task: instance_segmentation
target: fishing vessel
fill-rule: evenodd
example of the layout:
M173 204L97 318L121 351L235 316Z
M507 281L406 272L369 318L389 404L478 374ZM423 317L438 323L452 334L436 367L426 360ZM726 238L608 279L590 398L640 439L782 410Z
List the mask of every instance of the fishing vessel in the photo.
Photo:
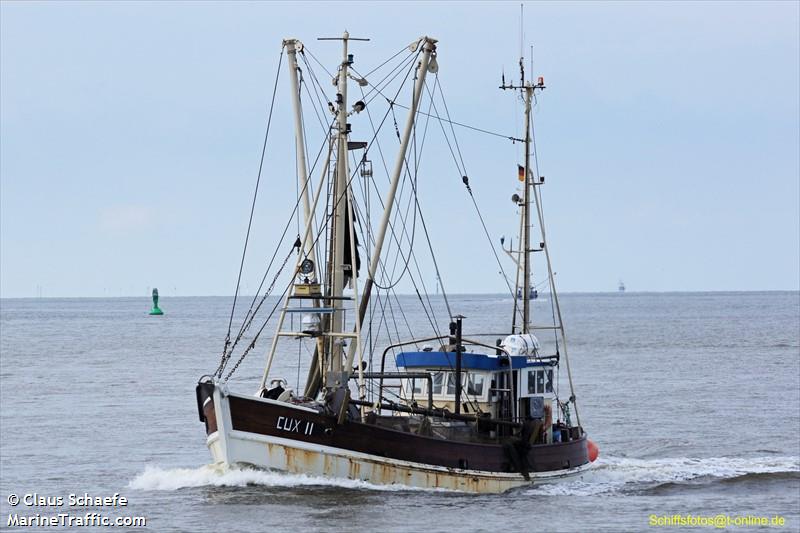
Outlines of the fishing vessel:
M215 465L247 466L300 474L356 479L372 483L490 493L581 474L597 456L597 447L589 441L579 415L541 209L543 180L532 171L531 153L534 148L531 111L534 94L545 88L542 77L535 84L527 79L521 58L519 83L499 87L520 97L524 105L524 136L506 138L525 147L518 173L522 191L511 198L521 220L516 280L509 279L497 254L491 248L513 301L505 331L481 331L481 316L466 319L448 298L429 228L422 214L419 193L426 179L440 179L437 174L424 174L419 164L426 138L438 125L452 155L459 179L492 247L454 131L463 124L451 119L439 76L437 39L422 36L364 75L358 70L351 46L368 41L345 34L325 40L341 44L341 61L323 84L322 62L298 39L284 39L274 87L278 88L282 61L286 57L294 130L296 179L274 186L296 188L297 201L248 310L236 312L242 275L241 269L219 365L214 373L201 377L196 388L197 408ZM533 321L531 301L534 254L544 259L552 309L538 319L553 318L549 324ZM267 347L260 380L230 379L263 344ZM436 272L436 305L424 285L419 250L431 256L427 264ZM430 332L421 333L411 326L400 303L416 302ZM275 88L257 183L261 180L277 92ZM319 145L310 149L309 116L318 124ZM411 288L414 299L397 297L402 282ZM241 264L245 261L252 226L248 227ZM258 184L250 212L251 226L258 193ZM298 376L292 387L286 370ZM390 151L394 153L391 167L384 159ZM405 113L405 122L397 122L398 110Z

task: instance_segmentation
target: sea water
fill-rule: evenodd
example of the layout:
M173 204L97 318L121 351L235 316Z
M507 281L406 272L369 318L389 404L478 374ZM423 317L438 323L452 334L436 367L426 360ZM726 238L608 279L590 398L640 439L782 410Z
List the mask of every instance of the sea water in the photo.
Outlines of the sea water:
M8 529L11 515L101 514L110 517L145 516L147 526L123 529L147 531L533 531L642 531L674 516L749 518L750 526L729 529L747 531L756 517L783 518L782 531L800 530L800 295L796 292L565 294L561 299L581 424L600 448L600 458L588 474L564 482L517 489L503 495L474 495L244 469L224 470L210 466L203 424L198 420L194 389L197 378L216 369L227 328L231 298L161 298L164 317L148 316L150 298L0 300L0 529ZM503 295L462 295L449 297L451 313L465 315L465 336L480 331L507 331L513 300ZM435 324L417 307L418 297L399 297L407 316L397 314L381 326L393 336L407 337L409 327L423 337L445 329L448 319L441 297L434 302ZM273 327L271 323L229 382L231 389L251 394L257 388ZM286 342L274 370L293 387L302 386L309 358L309 347ZM120 497L127 498L127 506L68 506L69 496ZM64 505L9 504L10 499L35 495L63 499ZM532 305L536 322L552 317L552 299L547 295ZM244 298L236 311L234 335L250 301ZM570 396L563 367L558 381L561 398ZM544 350L555 350L549 333L540 333ZM378 364L382 344L378 341L372 363ZM247 338L261 325L256 320Z

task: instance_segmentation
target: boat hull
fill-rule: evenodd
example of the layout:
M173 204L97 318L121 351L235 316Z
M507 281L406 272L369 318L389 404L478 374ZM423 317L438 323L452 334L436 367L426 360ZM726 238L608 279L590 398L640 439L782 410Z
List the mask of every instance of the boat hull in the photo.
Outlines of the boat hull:
M229 394L220 387L214 387L213 394L198 399L202 406L201 417L205 418L208 444L215 464L249 466L291 473L358 480L379 485L399 485L429 489L443 489L479 493L497 493L534 483L548 482L580 474L590 467L585 437L568 443L534 446L528 457L532 467L527 480L521 473L510 471L502 446L451 442L356 422L336 425L334 419L307 408L282 402Z

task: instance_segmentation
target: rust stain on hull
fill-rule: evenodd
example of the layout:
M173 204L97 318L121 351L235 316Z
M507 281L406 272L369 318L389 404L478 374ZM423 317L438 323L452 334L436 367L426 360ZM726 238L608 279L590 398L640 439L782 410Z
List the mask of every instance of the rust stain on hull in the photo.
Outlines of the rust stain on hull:
M506 491L512 488L532 484L520 476L493 477L466 472L461 472L451 469L448 473L386 463L368 459L348 457L301 449L273 443L264 443L268 458L265 462L270 468L295 474L311 474L334 478L345 478L363 481L378 485L400 485L425 488L436 488L477 493L497 493Z

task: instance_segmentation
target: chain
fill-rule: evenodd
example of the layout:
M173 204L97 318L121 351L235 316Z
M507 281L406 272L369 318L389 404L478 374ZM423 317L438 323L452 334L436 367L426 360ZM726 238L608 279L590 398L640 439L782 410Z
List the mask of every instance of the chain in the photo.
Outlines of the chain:
M278 279L295 250L294 245L291 250L284 260L282 264L265 293L256 309L251 316L248 322L237 337L234 343L234 347L251 324L258 310L266 299L272 292ZM228 373L224 380L226 383L238 368L244 359L254 347L259 336L263 328L262 328L242 354L232 369ZM277 306L276 306L267 318L265 324L270 320ZM225 361L229 360L233 349L232 348ZM224 369L224 365L220 370L219 377Z
M230 371L225 378L224 382L227 382L231 376L238 368L248 353L254 348L257 339L254 339L244 352Z
M228 361L230 357L230 353L228 349L231 344L230 335L230 330L226 335L223 352L221 358L219 365L212 375L214 376L221 377L224 368Z

